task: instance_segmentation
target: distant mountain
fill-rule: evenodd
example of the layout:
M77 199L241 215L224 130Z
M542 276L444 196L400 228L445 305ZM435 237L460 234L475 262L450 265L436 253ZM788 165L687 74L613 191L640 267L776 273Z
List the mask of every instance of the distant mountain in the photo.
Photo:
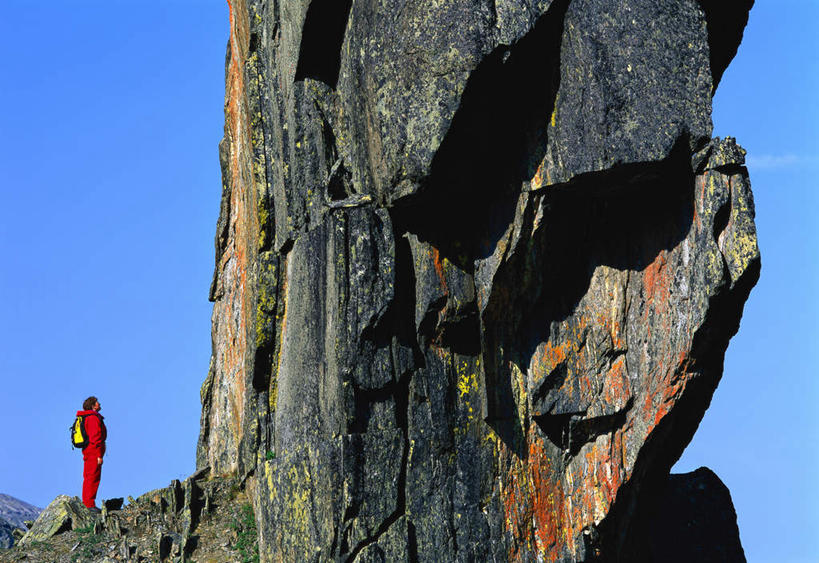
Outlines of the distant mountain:
M42 509L34 506L8 495L0 494L0 519L4 520L16 527L24 528L23 520L35 520L42 510Z
M12 534L13 531L16 526L8 522L2 518L0 518L0 549L6 549L12 547L14 544L14 538Z

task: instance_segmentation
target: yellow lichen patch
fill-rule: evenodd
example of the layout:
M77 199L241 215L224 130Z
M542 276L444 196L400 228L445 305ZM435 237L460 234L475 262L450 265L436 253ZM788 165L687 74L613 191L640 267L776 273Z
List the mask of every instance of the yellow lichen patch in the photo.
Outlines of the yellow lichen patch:
M278 392L277 377L271 377L269 393L268 397L268 401L269 407L271 411L275 411L277 402L277 390Z
M477 379L474 373L464 374L459 375L458 383L457 385L459 393L460 398L463 399L465 395L477 390Z
M518 422L521 428L526 428L528 425L528 414L527 381L526 375L522 372L514 362L508 362L509 369L513 384L512 387L513 394L517 408Z
M748 196L749 194L742 178L733 177L728 180L731 194L731 213L728 224L719 237L719 245L728 266L733 281L737 280L746 270L754 259L758 259L759 253L756 231L753 222L753 208Z
M265 230L269 217L269 212L266 205L263 203L262 198L259 198L259 203L257 207L257 211L259 227L258 238L258 248L261 249L265 247L267 243L267 231Z
M310 500L312 485L311 477L307 467L300 472L296 466L291 466L287 472L287 480L290 486L288 498L278 500L285 503L285 517L288 524L288 533L301 542L309 536L309 531L314 511Z
M480 360L455 354L452 358L456 376L455 385L458 392L458 401L462 410L466 415L468 421L475 420L477 413L480 409L479 405L480 401L478 391L478 374L480 371ZM462 430L466 434L466 428Z
M755 233L748 231L739 233L735 231L730 244L725 244L726 248L725 257L731 269L731 276L735 280L747 269L749 265L759 254L757 239Z
M473 362L459 357L456 363L457 382L456 383L459 399L466 411L467 418L471 421L475 418L476 407L474 404L474 397L473 393L477 393L478 389L478 379L475 371L478 367Z
M272 503L275 499L275 491L274 478L273 463L270 461L264 461L264 470L265 478L268 490L269 499Z

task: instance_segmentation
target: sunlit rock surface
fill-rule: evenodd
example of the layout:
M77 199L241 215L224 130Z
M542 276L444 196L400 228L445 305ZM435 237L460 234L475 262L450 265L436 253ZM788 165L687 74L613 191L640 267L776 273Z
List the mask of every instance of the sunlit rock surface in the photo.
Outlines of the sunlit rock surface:
M235 561L252 561L257 552L257 531L251 506L235 477L223 478L212 476L204 469L182 481L175 480L167 487L150 491L136 498L128 498L129 504L123 508L124 498L109 499L101 502L101 513L94 513L83 506L79 498L60 495L40 514L24 537L12 549L0 549L0 563L20 562L42 563L184 561L218 562Z
M722 374L723 355L760 270L750 186L742 150L733 139L711 139L711 95L739 43L751 2L695 0L455 0L444 2L285 1L232 0L231 32L226 63L225 137L220 147L224 190L216 235L212 366L202 389L203 411L197 465L243 479L256 512L262 560L429 561L660 561L643 525L674 463L694 434ZM723 551L734 562L743 554L737 540Z
M70 497L66 495L59 495L40 514L32 526L19 542L21 547L46 540L62 532L84 528L94 525L95 517L82 503L78 497Z

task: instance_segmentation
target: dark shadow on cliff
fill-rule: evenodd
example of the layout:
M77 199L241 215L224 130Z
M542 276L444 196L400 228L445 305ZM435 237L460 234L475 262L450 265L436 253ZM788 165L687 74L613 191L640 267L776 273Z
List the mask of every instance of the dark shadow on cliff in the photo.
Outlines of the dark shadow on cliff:
M559 84L560 43L568 0L556 0L530 31L511 47L502 46L489 53L471 74L447 133L431 164L429 175L420 181L419 193L397 207L394 212L403 230L416 234L420 240L430 243L445 257L468 273L472 273L474 260L490 253L514 215L515 203L522 184L533 176L545 153L547 124L552 111Z
M511 47L502 46L487 55L470 76L448 131L432 162L429 175L421 180L418 194L396 204L392 212L399 231L413 233L422 241L429 243L454 265L473 276L475 260L489 256L513 219L520 187L533 176L545 153L547 124L553 110L560 77L560 49L564 18L570 0L556 0L529 33ZM457 347L456 351L478 355L482 347L479 318L476 312L464 322L445 330L443 345ZM518 443L522 443L522 428L514 428Z
M703 466L690 473L669 475L654 492L646 511L648 516L645 534L641 540L648 554L646 560L667 563L684 563L695 561L702 563L732 562L744 563L746 559L740 540L736 514L729 490L713 472Z
M339 73L342 47L349 14L352 4L352 0L312 0L308 8L304 23L297 67L295 77L296 81L306 78L313 78L323 82L332 88L336 87Z

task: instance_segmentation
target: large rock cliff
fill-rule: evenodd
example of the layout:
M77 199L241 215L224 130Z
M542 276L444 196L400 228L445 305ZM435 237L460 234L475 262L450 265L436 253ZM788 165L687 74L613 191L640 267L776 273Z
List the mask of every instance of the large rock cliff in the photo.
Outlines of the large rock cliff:
M711 97L741 38L752 0L230 0L231 31L226 62L225 136L220 146L224 190L216 233L212 366L202 389L203 413L197 465L242 480L255 509L262 560L429 561L659 561L656 522L667 522L662 537L684 538L683 516L662 515L662 494L686 507L686 482L668 472L692 437L722 375L723 356L760 267L744 151L731 139L711 139ZM701 560L742 561L738 538L727 534L698 548ZM726 490L704 504L733 515Z

